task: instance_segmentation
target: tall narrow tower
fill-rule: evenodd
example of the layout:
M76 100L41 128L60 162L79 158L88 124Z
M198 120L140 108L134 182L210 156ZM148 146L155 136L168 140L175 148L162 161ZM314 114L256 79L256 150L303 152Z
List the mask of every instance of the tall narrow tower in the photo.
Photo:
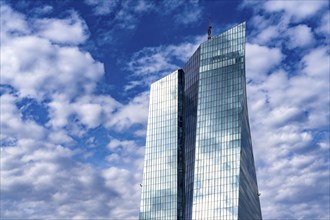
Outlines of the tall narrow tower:
M215 37L201 44L182 69L172 73L151 85L150 102L142 194L141 198L140 219L161 219L168 220L172 219L201 220L207 219L216 220L262 219L259 198L248 117L246 90L245 67L245 22L244 22Z

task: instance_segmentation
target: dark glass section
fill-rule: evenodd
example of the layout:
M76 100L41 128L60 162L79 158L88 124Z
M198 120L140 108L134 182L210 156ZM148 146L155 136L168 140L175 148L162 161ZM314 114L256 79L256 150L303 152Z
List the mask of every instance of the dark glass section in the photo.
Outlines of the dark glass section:
M180 220L184 220L185 196L185 175L184 177L185 170L185 166L184 143L185 138L184 125L184 73L182 69L181 69L179 70L178 71L178 172L177 170L178 176L177 187L178 187L177 191L178 195L177 200L177 219Z
M200 56L200 47L199 47L183 68L185 76L185 89L184 87L185 94L185 98L184 102L185 106L185 201L185 219L192 219L193 192L194 184L194 177L195 155L196 134L197 112L198 86L199 78Z

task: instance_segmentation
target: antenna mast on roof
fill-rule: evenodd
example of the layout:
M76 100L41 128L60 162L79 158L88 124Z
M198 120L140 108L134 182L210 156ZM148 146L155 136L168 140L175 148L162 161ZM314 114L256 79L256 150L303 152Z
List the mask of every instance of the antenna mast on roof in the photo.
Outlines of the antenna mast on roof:
M209 19L208 32L208 40L212 39L211 38L211 31L212 27L210 21L210 17Z

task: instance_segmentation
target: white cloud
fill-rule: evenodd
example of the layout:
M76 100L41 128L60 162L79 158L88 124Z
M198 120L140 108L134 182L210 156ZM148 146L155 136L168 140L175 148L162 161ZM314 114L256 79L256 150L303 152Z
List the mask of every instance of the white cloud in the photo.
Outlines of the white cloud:
M1 112L6 114L1 114L1 135L18 138L14 146L2 142L1 151L1 194L7 199L2 201L2 218L21 218L27 216L31 218L73 218L77 217L90 219L101 218L118 218L122 219L133 218L138 209L130 209L140 200L140 189L138 184L142 177L141 159L144 149L139 147L132 141L125 141L113 140L110 145L114 151L120 153L120 159L127 159L126 168L113 167L97 170L87 164L83 164L72 160L72 156L77 155L78 151L61 145L67 143L72 143L72 139L61 130L55 132L37 125L32 121L23 121L15 104L16 97L6 94L1 96ZM119 151L118 147L123 147L123 151ZM126 205L118 207L118 203ZM15 202L15 208L11 207ZM47 141L44 140L47 134ZM14 123L9 120L14 120Z
M108 0L85 0L85 3L89 5L94 7L93 9L95 14L99 15L103 15L111 13L114 9L114 7L120 2L117 0L112 0L114 1Z
M9 6L1 4L1 83L14 88L10 90L3 90L1 96L1 194L5 200L1 200L1 218L38 218L49 219L53 218L62 219L66 218L79 219L113 218L124 219L135 217L137 210L130 208L135 206L139 199L140 188L138 184L141 178L142 168L138 164L142 161L136 157L141 157L143 149L135 145L131 152L135 157L136 162L131 165L129 161L125 164L126 168L104 167L97 169L86 163L76 161L73 157L79 157L84 148L74 139L87 131L113 119L112 114L117 111L117 123L126 128L135 123L145 123L145 109L148 104L143 94L132 100L127 108L111 97L94 93L97 83L101 78L104 72L103 65L92 58L90 54L78 48L77 44L84 42L87 38L85 23L78 17L70 17L63 19L42 19L30 20L24 15L14 11ZM48 113L47 121L40 125L30 117L24 118L24 107L19 109L17 103L27 98L43 106ZM126 185L126 188L113 185L117 182L108 175L113 170L121 170L124 175L119 177L117 183ZM141 115L131 113L130 107L143 110ZM133 159L128 152L123 152L124 157ZM126 205L119 207L117 203Z
M145 126L148 112L148 92L140 93L123 105L109 96L101 96L93 93L97 81L101 79L104 71L103 65L78 48L77 44L82 43L88 36L83 21L78 17L74 18L39 20L44 21L58 31L72 28L72 35L77 37L76 41L65 34L50 36L50 30L45 27L45 31L35 32L34 23L2 3L1 13L1 83L10 84L17 92L11 94L7 91L1 97L1 195L7 199L1 201L1 215L5 218L20 218L24 217L49 219L54 218L91 219L111 217L121 219L135 218L139 208L140 190L139 184L142 178L143 148L131 139L112 139L108 146L109 154L106 159L112 167L96 167L73 160L72 156L79 156L83 148L75 142L73 136L83 134L86 130L102 125L122 132L135 125ZM316 47L298 55L297 71L291 72L285 68L287 55L282 46L288 35L273 30L285 31L290 22L284 22L282 27L274 26L272 21L259 16L260 28L273 27L259 35L259 41L247 45L247 76L259 82L247 85L255 156L257 164L259 185L264 218L328 219L329 189L329 137L327 129L329 122L329 96L326 95L329 90L329 51L315 39ZM132 71L141 76L149 83L151 79L145 76L158 74L154 79L158 78L165 66L175 67L190 57L199 41L194 40L183 44L150 48L137 56L137 63L132 59ZM49 122L44 125L39 125L32 119L23 119L23 110L15 105L26 96L43 103L48 110ZM319 27L311 29L304 24L293 24L298 27L302 25L316 38L317 33L326 34L328 21L325 15ZM311 13L301 8L298 16L288 9L282 9L290 14L286 15L305 20ZM138 13L147 11L149 6L139 2L134 9ZM277 38L280 43L278 48L268 46L268 40ZM309 43L308 37L299 41L302 49ZM144 135L143 130L137 130L135 135ZM146 65L151 65L155 72L147 70ZM152 65L158 60L162 66ZM139 84L131 82L131 88ZM107 121L105 126L101 121ZM88 144L94 140L88 139Z
M318 28L318 32L322 33L325 37L329 38L330 32L330 13L328 10L323 16L321 20L320 24Z
M60 90L70 96L79 95L81 91L89 93L92 92L95 86L95 81L99 80L103 73L103 65L95 61L88 53L80 51L77 47L62 47L52 44L49 40L33 36L22 36L18 37L12 37L4 42L2 42L2 47L1 54L7 59L1 59L2 75L1 82L4 84L9 84L19 91L21 97L29 97L41 100L50 96ZM3 19L10 19L9 17Z
M84 42L88 37L88 31L87 26L81 18L80 19L76 13L72 13L71 17L66 19L48 19L50 18L40 19L36 20L35 24L37 31L37 35L44 38L51 40L52 42L66 44L71 44L76 45Z
M163 53L160 51L164 51L160 48L144 48L144 49L134 54L129 63L129 70L138 75L144 75L162 72L169 72L178 68L178 66L171 63L170 59L171 54L167 53Z
M125 164L130 164L134 163L134 166L139 168L142 172L142 163L144 152L144 148L141 147L137 145L135 141L131 140L127 140L111 139L107 146L111 153L110 154L107 158L108 162L113 162L117 164L122 166Z
M149 93L147 92L143 92L135 97L126 104L119 108L118 111L113 114L109 119L106 124L107 127L112 127L119 131L121 131L135 124L140 124L145 125L147 121L147 117L149 102Z
M112 23L117 26L123 29L134 29L139 20L143 13L150 12L156 12L165 16L166 16L170 13L175 13L174 20L177 24L183 24L185 25L193 23L199 22L202 14L202 10L199 4L199 1L185 1L181 0L171 1L166 1L154 3L154 2L146 0L141 0L137 1L131 0L126 1L96 0L85 0L85 3L93 7L93 10L96 15L108 15L110 14L114 16Z
M280 34L278 28L275 26L271 26L264 28L252 41L262 45L272 41L272 39L277 38L279 35Z
M129 30L134 29L139 22L140 17L146 12L154 9L154 5L152 1L144 1L146 0L134 1L102 0L85 0L86 4L93 7L94 14L99 15L112 15L113 17L109 22L113 28L114 27Z
M52 12L53 12L54 9L53 6L49 5L43 5L45 6L41 6L37 8L33 9L33 13L35 13L39 15L46 15Z
M189 60L189 58L195 51L202 42L206 40L204 35L202 36L196 36L193 40L184 42L177 45L172 45L153 47L147 47L133 54L128 65L127 69L133 73L132 76L134 80L131 81L127 87L127 89L131 89L135 87L140 85L149 84L157 80L161 77L177 69L182 68L178 65L181 65ZM139 80L134 79L136 78Z
M76 114L78 114L79 118L80 118L81 122L89 128L94 128L98 126L105 121L109 116L110 118L113 114L115 110L121 106L121 104L112 98L108 96L104 96L101 95L97 96L84 96L79 98L76 102L72 104L72 106Z
M266 1L263 6L266 11L271 12L279 12L283 11L288 15L295 21L300 21L310 17L316 14L318 11L327 7L328 3L327 1L294 1L284 0L281 0L277 1Z
M22 121L21 117L21 112L17 109L16 105L17 97L9 94L1 95L1 103L0 108L1 116L0 114L1 122L0 124L1 128L1 140L4 142L11 140L10 142L15 141L22 139L28 138L39 139L43 139L45 136L45 131L43 127L31 120Z
M308 75L311 77L321 77L325 80L329 77L328 73L329 67L329 52L327 48L321 47L317 48L316 48L309 53L305 56L303 58L303 62L305 66L303 71Z
M88 128L94 128L98 126L105 121L110 120L111 116L116 109L120 107L121 104L109 96L105 96L99 95L100 96L90 95L82 96L76 99L75 102L70 102L65 96L61 95L53 96L53 100L48 104L49 108L50 120L48 123L48 125L55 129L60 129L66 126L73 121L69 121L69 116L75 116L79 122Z
M180 24L186 25L190 24L195 23L201 20L202 12L201 6L199 4L198 0L197 1L193 1L187 2L182 6L178 7L180 8L180 12L175 16L175 21Z
M312 30L311 29L311 28L306 25L301 25L303 24L290 28L288 31L289 38L290 40L288 43L288 47L290 48L301 47L305 47L312 46L315 42Z
M1 31L4 32L18 32L23 34L31 32L30 31L27 23L24 19L24 15L14 12L10 7L2 3L0 3L1 19L0 17L1 23ZM4 40L6 36L4 35L1 36L1 41L5 41Z
M245 7L253 7L254 15L250 22L252 29L248 38L255 46L253 54L248 52L252 45L247 44L247 78L258 79L247 85L250 121L258 179L263 216L266 219L328 219L330 215L327 208L329 204L329 144L328 133L330 107L329 92L329 52L326 48L324 41L317 38L324 33L320 28L326 22L320 21L320 27L307 25L316 20L322 14L318 14L327 3L326 1L321 2L303 1L267 1L264 5L244 2ZM274 46L280 55L280 59L269 59L270 55L269 49ZM268 72L261 79L259 75L253 75L253 71ZM259 62L253 60L259 56ZM262 67L264 63L269 67ZM299 53L295 52L298 47Z
M323 204L329 204L329 198L320 196L329 188L329 182L325 181L328 161L326 156L329 149L329 143L325 144L324 139L315 137L318 133L315 129L324 130L329 124L329 98L324 96L324 92L329 90L329 78L327 68L329 56L324 48L316 48L303 57L299 74L291 76L283 70L272 72L259 84L248 84L248 99L251 121L252 139L254 143L254 150L258 172L259 187L262 194L261 198L262 208L264 218L310 218L314 215L320 219L329 217L327 213L321 210L326 208L319 201L323 200ZM306 206L315 207L315 211L304 212L302 207ZM287 207L286 211L282 211L283 207ZM307 191L315 193L303 193Z
M74 143L74 140L63 130L57 129L59 130L55 130L50 133L47 138L49 142L60 145L69 145Z
M117 150L117 149L122 147L124 151L129 151L127 152L131 151L131 149L136 147L136 145L134 141L129 141L127 140L121 141L117 139L113 139L109 142L108 147L109 149L115 151L113 150Z
M269 72L271 70L278 65L279 65L284 56L279 48L269 48L265 46L261 46L256 44L251 44L247 43L246 46L246 61L247 75L247 79L258 80L263 80Z
M117 217L116 215L110 215L110 207L107 203L122 198L120 192L113 188L108 188L106 178L99 172L89 166L72 161L70 158L74 153L70 150L63 147L36 141L37 140L20 140L16 147L7 147L2 150L1 157L1 190L2 195L6 197L6 200L2 200L2 217L7 218L20 218L28 216L31 218L43 218L47 219L55 217L59 219L68 218L73 218L77 216L90 219L101 218L106 218L110 216ZM10 207L15 203L15 208Z
M111 168L104 170L102 174L106 181L106 185L109 189L113 189L120 193L122 201L111 200L107 201L107 206L111 207L110 216L116 216L117 219L135 219L139 209L139 206L138 206L140 198L140 193L141 189L139 185L139 181L141 180L141 175L135 175L129 170L122 168L111 167ZM140 172L142 170L137 170ZM120 206L117 204L121 204Z

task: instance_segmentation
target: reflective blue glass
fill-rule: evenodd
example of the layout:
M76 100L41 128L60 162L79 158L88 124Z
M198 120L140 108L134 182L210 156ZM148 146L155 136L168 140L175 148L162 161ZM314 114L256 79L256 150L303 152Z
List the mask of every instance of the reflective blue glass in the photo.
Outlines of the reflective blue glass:
M146 152L141 204L140 219L163 219L228 220L249 219L253 220L262 219L261 213L248 117L246 90L245 67L245 23L242 23L215 37L201 44L183 68L152 84L151 89Z
M144 170L140 210L140 219L170 219L177 219L177 211L178 189L177 185L178 171L178 98L179 93L178 88L179 72L177 71L150 85L151 87L149 113L147 133L147 137L145 155Z

